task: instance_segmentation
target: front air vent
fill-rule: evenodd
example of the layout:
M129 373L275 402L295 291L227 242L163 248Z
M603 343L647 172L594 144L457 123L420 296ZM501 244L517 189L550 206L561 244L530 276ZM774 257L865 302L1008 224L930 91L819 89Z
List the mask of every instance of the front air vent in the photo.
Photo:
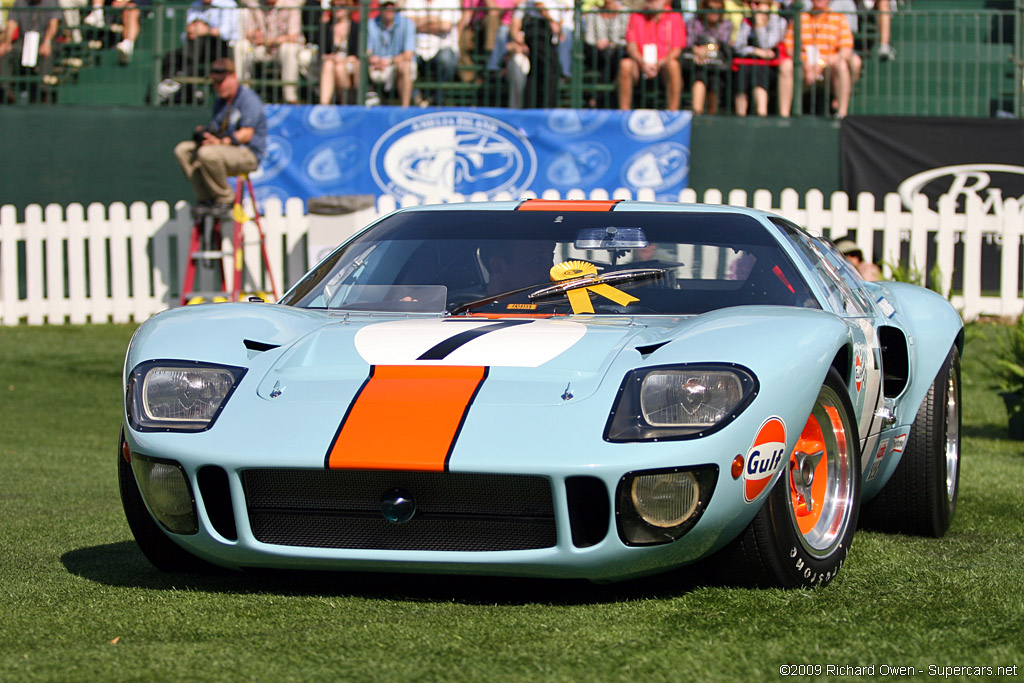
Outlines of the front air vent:
M233 513L228 475L224 469L216 466L204 466L197 472L197 479L200 493L209 519L216 532L228 540L237 540L237 532Z
M573 546L580 548L591 547L601 542L607 535L610 523L610 502L608 492L603 480L590 476L575 476L567 478L565 482Z
M666 341L658 343L636 347L636 349L641 355L645 359L651 354L669 342Z
M536 476L433 472L334 470L252 469L241 472L249 519L254 537L262 543L288 546L419 551L455 551L468 552L522 550L553 547L557 541L551 485L548 479ZM383 497L398 489L415 504L408 520L397 524L382 514Z
M281 345L266 343L248 339L242 341L248 351L263 352L278 348Z

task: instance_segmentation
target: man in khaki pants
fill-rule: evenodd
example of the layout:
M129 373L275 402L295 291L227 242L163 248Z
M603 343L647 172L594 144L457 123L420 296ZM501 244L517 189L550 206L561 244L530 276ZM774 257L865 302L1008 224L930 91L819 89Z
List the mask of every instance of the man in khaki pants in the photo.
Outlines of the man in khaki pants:
M193 139L179 143L175 149L175 155L197 197L195 216L210 215L223 220L230 218L234 202L234 191L228 181L228 176L255 172L265 151L267 130L263 104L257 94L238 82L233 61L229 58L220 58L212 63L210 73L218 97L213 106L213 117L205 127L197 126Z

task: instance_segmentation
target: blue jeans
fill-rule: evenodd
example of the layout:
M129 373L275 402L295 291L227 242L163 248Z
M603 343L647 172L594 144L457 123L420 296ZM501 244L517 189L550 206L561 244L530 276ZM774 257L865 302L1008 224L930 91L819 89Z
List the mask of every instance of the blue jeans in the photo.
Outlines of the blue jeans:
M507 45L510 35L510 25L500 24L496 34L494 46L487 67L489 71L498 71L502 69L504 65L504 61L507 49Z
M456 51L450 48L442 48L432 59L426 60L417 56L418 78L447 83L453 81L458 65L458 55ZM443 100L443 91L438 91L431 94L435 104L440 104Z

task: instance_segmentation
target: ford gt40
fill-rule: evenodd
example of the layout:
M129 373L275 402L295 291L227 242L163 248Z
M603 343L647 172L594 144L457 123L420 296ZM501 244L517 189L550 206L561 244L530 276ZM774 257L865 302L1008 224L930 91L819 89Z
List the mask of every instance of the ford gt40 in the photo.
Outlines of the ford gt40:
M960 467L960 316L939 294L906 283L864 281L829 242L776 215L744 208L621 201L532 200L403 208L373 223L340 245L275 303L225 303L182 307L156 315L138 327L124 365L124 415L118 462L123 508L140 549L159 569L182 570L206 566L482 574L620 580L701 562L735 581L764 586L811 587L831 582L846 560L857 525L934 537L946 533L956 509Z

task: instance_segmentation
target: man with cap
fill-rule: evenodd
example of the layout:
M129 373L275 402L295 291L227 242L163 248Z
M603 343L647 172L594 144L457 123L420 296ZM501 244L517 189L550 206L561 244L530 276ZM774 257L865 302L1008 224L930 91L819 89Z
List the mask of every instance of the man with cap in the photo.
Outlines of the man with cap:
M413 84L417 75L416 63L414 56L416 45L416 26L411 20L396 11L396 2L392 0L383 0L380 4L380 13L368 23L368 33L369 80L387 92L397 87L401 106L407 107L411 104ZM368 94L367 105L372 103L372 95Z
M254 172L257 168L266 148L267 127L263 103L255 92L239 83L231 58L221 58L212 62L210 72L217 98L214 103L212 120L204 127L198 125L192 139L179 143L175 149L175 155L197 197L196 216L208 214L222 220L231 218L235 193L228 180L228 176Z
M881 271L879 267L872 262L865 260L863 252L852 239L845 237L838 240L835 244L838 249L854 267L865 281L877 281L881 279Z

